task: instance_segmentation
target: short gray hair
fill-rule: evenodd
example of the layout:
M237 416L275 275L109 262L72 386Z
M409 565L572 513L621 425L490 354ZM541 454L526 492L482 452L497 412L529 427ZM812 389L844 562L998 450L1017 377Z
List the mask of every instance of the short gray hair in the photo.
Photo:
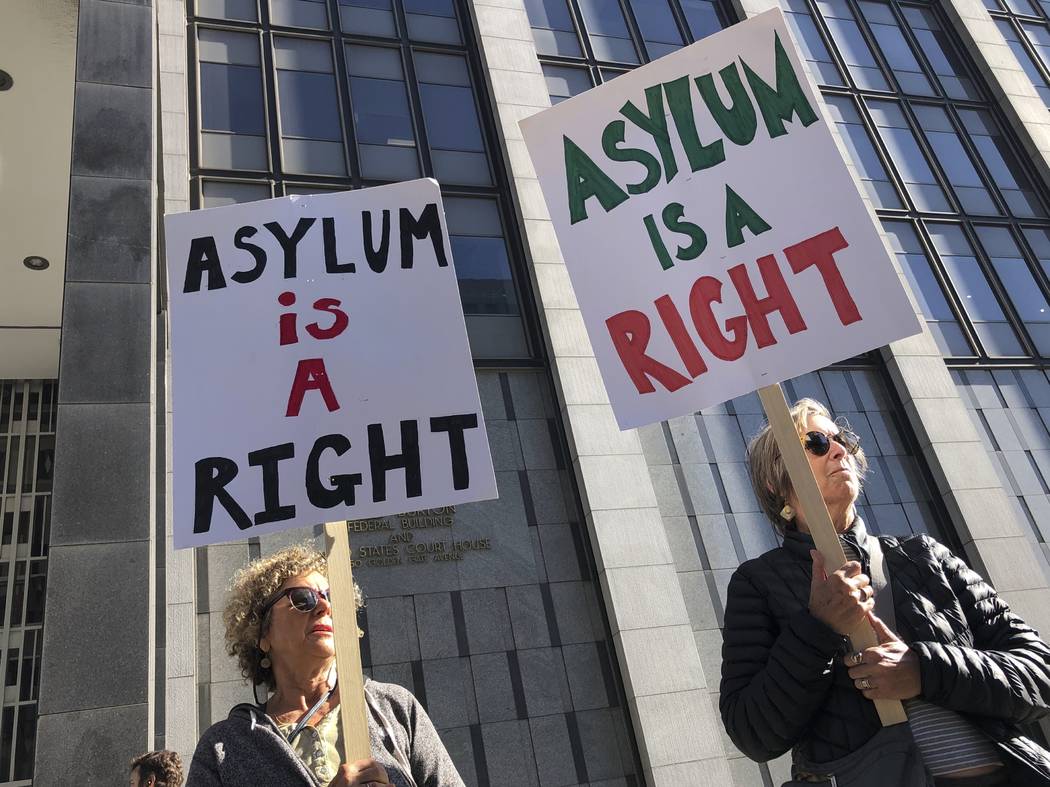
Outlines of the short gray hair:
M794 491L787 470L768 422L750 441L747 450L750 477L754 493L760 504L763 512L779 534L792 527L790 521L783 518L780 513ZM827 407L814 399L802 398L791 407L790 414L800 437L806 432L809 418L816 415L833 420L842 428L849 429L849 424L843 419L833 419ZM861 447L853 457L859 476L862 480L868 468L866 457Z

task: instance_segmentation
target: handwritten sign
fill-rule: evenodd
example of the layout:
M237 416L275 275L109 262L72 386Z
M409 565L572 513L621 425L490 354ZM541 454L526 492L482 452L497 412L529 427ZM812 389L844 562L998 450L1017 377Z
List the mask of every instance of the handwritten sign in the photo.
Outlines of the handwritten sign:
M363 190L269 200L165 217L170 304L174 535L176 547L200 546L341 518L358 519L497 497L497 492L438 187L432 179Z
M917 333L919 325L873 222L837 149L817 95L804 73L779 9L773 9L522 121L522 127L618 424L624 429L683 415Z

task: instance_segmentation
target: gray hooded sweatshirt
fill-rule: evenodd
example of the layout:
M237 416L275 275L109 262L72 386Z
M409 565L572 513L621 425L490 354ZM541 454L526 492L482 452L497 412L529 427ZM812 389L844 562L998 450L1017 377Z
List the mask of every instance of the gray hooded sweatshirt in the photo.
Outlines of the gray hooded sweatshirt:
M200 739L192 760L186 787L323 787L294 751L276 725L258 705L240 704L232 709L227 719L211 726ZM367 679L365 686L372 757L386 769L392 787L465 787L427 714L411 692L397 685L377 682Z

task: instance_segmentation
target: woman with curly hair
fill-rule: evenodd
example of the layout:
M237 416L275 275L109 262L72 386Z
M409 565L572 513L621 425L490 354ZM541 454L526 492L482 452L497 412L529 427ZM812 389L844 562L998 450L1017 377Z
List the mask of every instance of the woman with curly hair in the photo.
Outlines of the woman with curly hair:
M181 787L183 782L182 761L177 752L160 750L146 753L134 759L130 764L130 787Z
M410 692L399 686L367 680L364 685L372 757L344 764L340 756L339 688L335 679L335 656L326 558L307 546L293 546L251 563L235 575L224 616L228 654L236 658L245 678L268 689L268 699L234 706L226 720L216 723L203 734L192 760L187 787L237 786L278 787L294 786L367 787L386 784L395 787L462 787L463 783L425 711ZM355 587L357 607L363 606L360 591Z

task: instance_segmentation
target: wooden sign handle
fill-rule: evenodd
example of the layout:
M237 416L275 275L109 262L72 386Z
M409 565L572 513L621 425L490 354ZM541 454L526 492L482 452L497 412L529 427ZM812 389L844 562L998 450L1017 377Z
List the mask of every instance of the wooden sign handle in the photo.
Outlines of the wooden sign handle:
M342 736L345 749L342 753L343 762L350 762L371 757L359 640L347 521L325 523L328 567L340 702L339 708Z
M793 487L816 547L824 557L828 567L841 567L846 561L846 557L806 456L780 384L761 387L758 393ZM899 700L873 700L883 727L908 721L907 717ZM861 650L878 645L878 641L870 622L865 620L848 634L854 648Z

